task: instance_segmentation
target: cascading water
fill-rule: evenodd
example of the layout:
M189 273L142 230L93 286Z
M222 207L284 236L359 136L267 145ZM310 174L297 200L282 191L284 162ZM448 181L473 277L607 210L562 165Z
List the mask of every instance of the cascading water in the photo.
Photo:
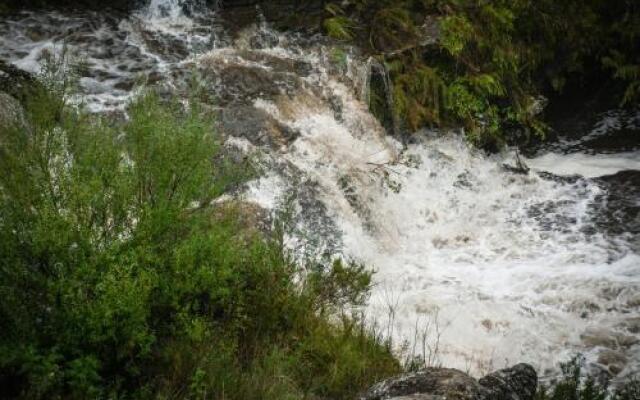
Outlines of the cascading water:
M638 147L619 154L595 155L554 149L526 161L537 172L526 175L513 174L501 167L507 155L487 156L470 148L458 136L419 131L407 147L389 137L363 101L371 68L369 62L349 53L344 62L336 62L321 38L311 39L273 33L262 23L237 33L234 44L221 46L211 12L193 10L185 14L181 0L153 0L147 8L124 19L91 14L27 13L0 22L0 57L36 73L44 51L56 51L64 41L72 54L83 56L88 69L81 81L86 103L94 111L122 110L138 82L157 83L178 89L194 70L204 79L220 113L220 127L228 137L227 145L259 156L266 174L249 185L242 196L272 211L286 209L291 215L292 231L287 243L299 255L321 257L330 254L361 261L377 271L375 288L366 313L409 353L424 356L428 362L480 372L516 362L530 362L546 371L580 351L591 361L623 375L640 369L640 247L637 217L640 204ZM605 361L603 354L618 354L615 365ZM628 176L616 174L622 170L637 170Z
M151 0L145 11L149 19L167 19L175 21L179 19L184 17L183 11L182 7L184 2L180 0Z

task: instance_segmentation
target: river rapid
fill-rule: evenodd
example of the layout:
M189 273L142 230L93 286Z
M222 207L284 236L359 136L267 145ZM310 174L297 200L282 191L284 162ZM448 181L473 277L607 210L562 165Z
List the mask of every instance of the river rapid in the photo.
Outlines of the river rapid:
M525 161L531 168L529 175L510 172L502 164L514 164L513 150L490 156L469 147L457 132L417 131L406 144L390 137L366 107L372 63L352 48L338 54L323 37L275 33L257 11L255 23L232 32L224 29L218 8L188 7L179 0L152 0L150 5L129 15L77 11L25 12L0 20L0 57L27 71L38 73L47 54L63 54L84 64L77 101L93 112L121 114L141 85L157 85L164 93L193 91L192 80L210 100L229 148L260 163L264 174L234 195L286 217L291 229L286 244L299 258L320 259L335 255L361 262L376 271L374 291L365 312L372 325L392 339L400 356L422 356L428 364L453 367L479 374L519 362L530 362L546 376L555 373L558 363L582 352L592 367L620 377L640 372L640 111L611 109L593 113L578 125L567 123L558 128L557 139L531 151Z

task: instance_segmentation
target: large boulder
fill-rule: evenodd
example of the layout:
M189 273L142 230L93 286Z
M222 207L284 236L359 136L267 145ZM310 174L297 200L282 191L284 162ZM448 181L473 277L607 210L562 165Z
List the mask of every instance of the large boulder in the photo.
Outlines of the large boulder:
M522 363L509 368L499 370L479 379L478 383L489 391L491 400L529 400L534 398L537 388L537 374L534 368L527 364Z
M537 375L532 366L525 364L519 364L513 367L497 371L478 380L458 370L443 368L428 368L419 372L407 374L381 382L371 388L360 400L533 400L537 387Z

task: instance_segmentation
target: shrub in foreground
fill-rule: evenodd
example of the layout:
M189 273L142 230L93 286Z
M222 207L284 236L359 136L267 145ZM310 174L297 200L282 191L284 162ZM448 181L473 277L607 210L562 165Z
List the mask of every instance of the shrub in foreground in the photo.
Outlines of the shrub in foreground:
M228 163L210 122L196 109L160 101L155 95L144 96L130 106L128 122L116 124L70 109L49 93L32 93L29 98L27 128L0 128L0 387L0 397L37 399L132 398L284 399L319 398L349 398L378 379L400 369L389 351L348 311L365 300L371 277L361 266L339 263L310 270L293 263L278 240L244 228L233 206L214 211L213 200L249 176L247 166Z

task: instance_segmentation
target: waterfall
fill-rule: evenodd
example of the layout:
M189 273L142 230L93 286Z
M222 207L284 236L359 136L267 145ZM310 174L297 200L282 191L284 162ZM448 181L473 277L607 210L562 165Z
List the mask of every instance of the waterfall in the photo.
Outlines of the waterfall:
M152 0L148 7L115 23L97 14L26 13L0 22L0 56L20 67L35 71L43 52L64 43L87 63L87 71L80 80L84 103L94 112L122 112L141 81L183 94L195 73L219 118L221 132L227 136L225 145L258 160L263 175L250 183L238 197L260 205L275 215L287 211L292 229L285 243L297 257L325 260L333 255L362 262L376 272L372 298L365 311L369 319L384 327L401 355L412 351L429 362L479 373L517 362L529 362L546 371L577 352L585 353L590 362L597 363L602 350L624 353L623 374L640 369L640 247L632 223L639 190L620 171L640 169L636 150L624 154L550 153L526 160L533 170L529 175L513 174L503 168L510 154L487 155L470 147L457 132L414 132L410 145L401 143L397 135L392 137L368 109L372 70L382 78L389 107L393 104L391 83L385 66L348 49L340 62L331 56L336 49L322 38L272 32L264 20L230 34L215 25L216 11L180 0ZM234 39L223 42L218 39L224 34ZM392 131L398 131L398 122L394 118Z
M165 19L176 20L184 16L183 7L184 0L151 0L149 4L146 9L147 15L150 19Z

